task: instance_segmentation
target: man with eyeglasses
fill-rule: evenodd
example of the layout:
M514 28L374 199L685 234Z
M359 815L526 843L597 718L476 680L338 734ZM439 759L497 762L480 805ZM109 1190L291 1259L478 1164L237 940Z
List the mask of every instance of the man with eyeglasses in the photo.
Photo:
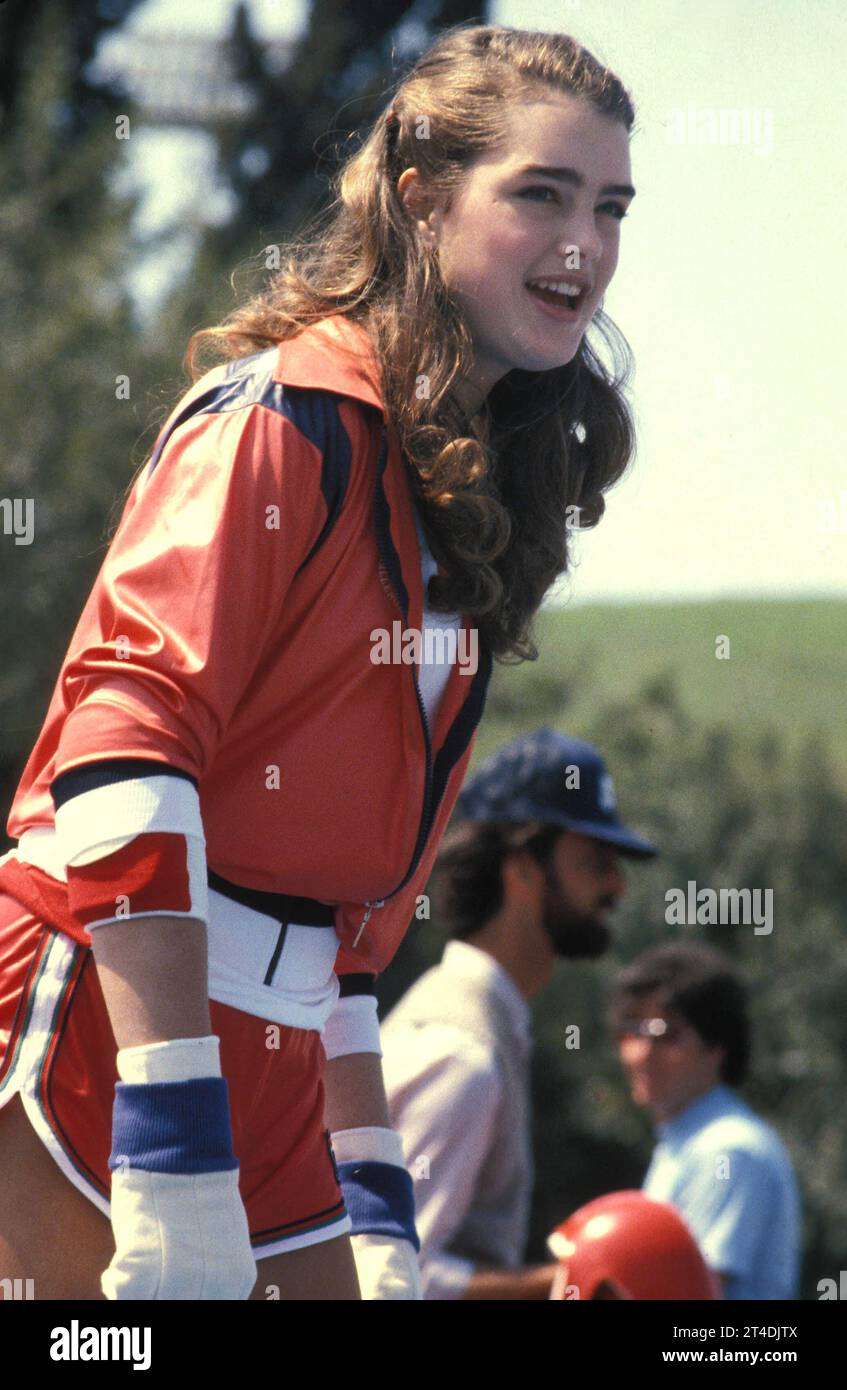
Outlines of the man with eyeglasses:
M658 1142L642 1186L647 1196L672 1203L685 1219L711 1269L719 1275L726 1299L796 1299L801 1223L797 1185L790 1159L776 1132L756 1115L733 1089L745 1078L749 1066L750 1034L745 985L730 963L718 953L698 944L665 944L642 953L618 975L613 988L610 1017L634 1102L648 1110L657 1126Z

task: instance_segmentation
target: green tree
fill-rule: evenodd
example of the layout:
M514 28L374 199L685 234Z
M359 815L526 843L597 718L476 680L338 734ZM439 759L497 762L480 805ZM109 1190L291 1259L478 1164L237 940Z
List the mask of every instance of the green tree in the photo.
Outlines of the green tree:
M254 35L245 3L237 5L227 51L234 76L247 99L245 113L236 119L226 117L210 128L216 143L218 180L232 193L232 212L222 225L210 226L204 233L191 274L172 298L164 332L176 338L196 327L222 318L234 304L229 275L239 266L238 295L254 275L262 279L268 274L264 248L281 243L326 203L330 175L384 102L393 82L443 28L469 19L484 23L487 6L474 0L432 0L423 18L420 6L401 0L314 0L304 29L283 72L271 69L262 41Z
M115 194L112 175L122 164L127 142L117 138L131 112L118 93L92 85L85 74L99 37L133 9L130 2L105 7L93 0L73 5L44 0L28 6L9 5L0 9L0 94L3 103L0 148L0 280L6 312L0 344L0 432L2 452L0 495L32 505L32 542L19 544L11 534L0 534L0 652L0 792L7 807L24 758L39 727L64 649L105 548L104 525L111 503L130 478L130 458L140 430L137 408L148 379L123 278L133 252L131 200Z

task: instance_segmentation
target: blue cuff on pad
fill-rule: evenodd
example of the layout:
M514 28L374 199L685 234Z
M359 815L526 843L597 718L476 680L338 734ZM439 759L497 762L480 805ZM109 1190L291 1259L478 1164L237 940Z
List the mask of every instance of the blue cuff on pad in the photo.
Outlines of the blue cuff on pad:
M338 1165L339 1179L348 1213L351 1217L353 1234L370 1233L405 1239L412 1244L417 1253L421 1248L415 1227L415 1211L412 1179L408 1171L393 1164L369 1161L365 1162L345 1162Z
M173 1083L117 1084L113 1111L112 1146L108 1167L113 1171L126 1168L173 1174L194 1174L235 1170L239 1165L233 1153L227 1082L224 1077L208 1077Z

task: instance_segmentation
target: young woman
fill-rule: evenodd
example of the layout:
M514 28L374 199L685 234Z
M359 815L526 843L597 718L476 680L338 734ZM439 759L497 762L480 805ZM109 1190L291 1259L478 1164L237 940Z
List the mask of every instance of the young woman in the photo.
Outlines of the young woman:
M570 526L594 526L634 450L624 385L627 347L601 313L629 200L632 105L620 81L571 38L493 26L461 26L442 35L400 82L389 107L343 170L330 212L296 243L266 291L189 345L194 382L174 409L133 489L62 666L43 729L24 771L7 826L18 845L0 863L0 1277L34 1277L36 1298L358 1298L417 1296L412 1188L384 1104L373 980L389 963L419 902L472 752L493 658L535 658L530 627L547 589L567 567ZM585 340L592 323L621 354L623 371L610 372ZM194 351L211 345L225 360L202 375Z

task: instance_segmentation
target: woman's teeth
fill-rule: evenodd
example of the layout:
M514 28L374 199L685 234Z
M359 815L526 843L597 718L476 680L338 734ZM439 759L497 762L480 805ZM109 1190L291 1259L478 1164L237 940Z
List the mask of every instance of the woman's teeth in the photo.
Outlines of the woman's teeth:
M580 292L580 287L564 281L560 282L554 282L547 280L530 281L529 283L531 288L540 288L547 289L572 297L577 297Z
M568 282L556 282L545 280L528 282L527 287L546 302L569 308L576 308L577 301L581 294L581 288Z

